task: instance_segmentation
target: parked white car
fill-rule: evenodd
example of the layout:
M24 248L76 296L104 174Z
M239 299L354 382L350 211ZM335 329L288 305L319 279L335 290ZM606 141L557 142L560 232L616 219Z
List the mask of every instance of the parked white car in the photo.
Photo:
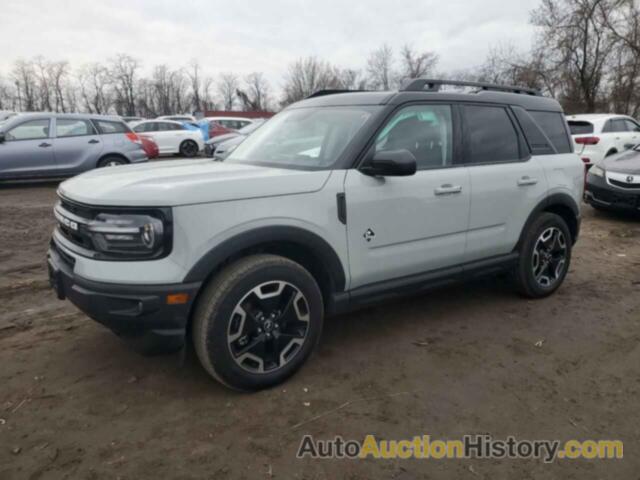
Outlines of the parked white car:
M238 130L248 125L253 123L256 119L252 119L243 117L231 117L216 116L212 117L205 117L206 120L211 122L212 121L224 127L229 129Z
M625 115L605 114L585 114L567 116L568 123L575 146L575 151L582 159L584 163L590 166L613 154L625 151L640 143L640 124L634 119Z
M151 137L157 144L159 149L159 154L179 154L186 157L194 157L200 152L204 150L204 139L201 131L187 128L183 123L177 121L163 120L156 119L144 121L136 124L132 127L135 132Z

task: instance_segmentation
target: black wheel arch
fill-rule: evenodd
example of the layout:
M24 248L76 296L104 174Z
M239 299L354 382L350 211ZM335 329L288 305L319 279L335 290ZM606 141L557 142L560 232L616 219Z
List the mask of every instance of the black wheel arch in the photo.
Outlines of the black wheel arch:
M523 227L517 244L513 251L518 251L523 242L527 231L537 216L544 212L555 213L564 219L568 227L571 234L573 245L576 242L579 234L581 219L580 208L574 198L567 193L555 193L540 201L536 207L532 210Z
M344 291L346 284L346 277L343 265L339 257L331 245L317 234L303 228L290 226L270 226L252 229L232 237L208 251L189 271L183 281L184 283L199 282L205 283L223 267L238 259L251 254L260 253L268 253L282 256L298 263L308 270L318 283L323 295L325 303L330 302L333 293Z

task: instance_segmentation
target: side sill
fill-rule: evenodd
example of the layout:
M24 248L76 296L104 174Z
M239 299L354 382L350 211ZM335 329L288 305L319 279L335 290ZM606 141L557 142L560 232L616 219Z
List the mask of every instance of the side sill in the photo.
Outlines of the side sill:
M437 288L474 279L498 274L509 270L515 266L519 258L519 252L513 252L509 254L473 262L457 266L444 268L406 277L398 278L363 286L347 292L338 292L333 294L330 303L327 307L327 314L336 315L352 311L371 304L378 303L394 298L413 295Z

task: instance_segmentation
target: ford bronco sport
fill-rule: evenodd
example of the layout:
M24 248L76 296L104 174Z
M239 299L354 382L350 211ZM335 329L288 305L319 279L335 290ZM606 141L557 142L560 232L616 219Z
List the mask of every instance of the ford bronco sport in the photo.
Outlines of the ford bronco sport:
M203 366L214 378L235 389L254 390L274 385L290 376L304 363L319 340L324 316L401 294L413 294L448 282L503 272L510 273L520 293L532 298L548 296L561 285L569 269L572 247L578 237L584 170L574 150L560 104L530 89L482 84L416 79L397 92L320 92L283 110L241 144L223 163L204 159L107 168L89 172L62 183L54 213L58 221L47 256L51 282L60 299L67 298L88 315L147 351L180 349L190 337ZM441 87L450 84L466 87L464 92Z

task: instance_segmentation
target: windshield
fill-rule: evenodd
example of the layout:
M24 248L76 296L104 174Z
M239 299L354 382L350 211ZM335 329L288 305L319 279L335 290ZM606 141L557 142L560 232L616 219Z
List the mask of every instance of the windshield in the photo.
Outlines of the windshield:
M272 118L245 140L225 161L229 162L248 163L275 167L309 169L313 170L330 168L335 162L358 131L379 107L355 106L331 107L305 108L286 110Z

